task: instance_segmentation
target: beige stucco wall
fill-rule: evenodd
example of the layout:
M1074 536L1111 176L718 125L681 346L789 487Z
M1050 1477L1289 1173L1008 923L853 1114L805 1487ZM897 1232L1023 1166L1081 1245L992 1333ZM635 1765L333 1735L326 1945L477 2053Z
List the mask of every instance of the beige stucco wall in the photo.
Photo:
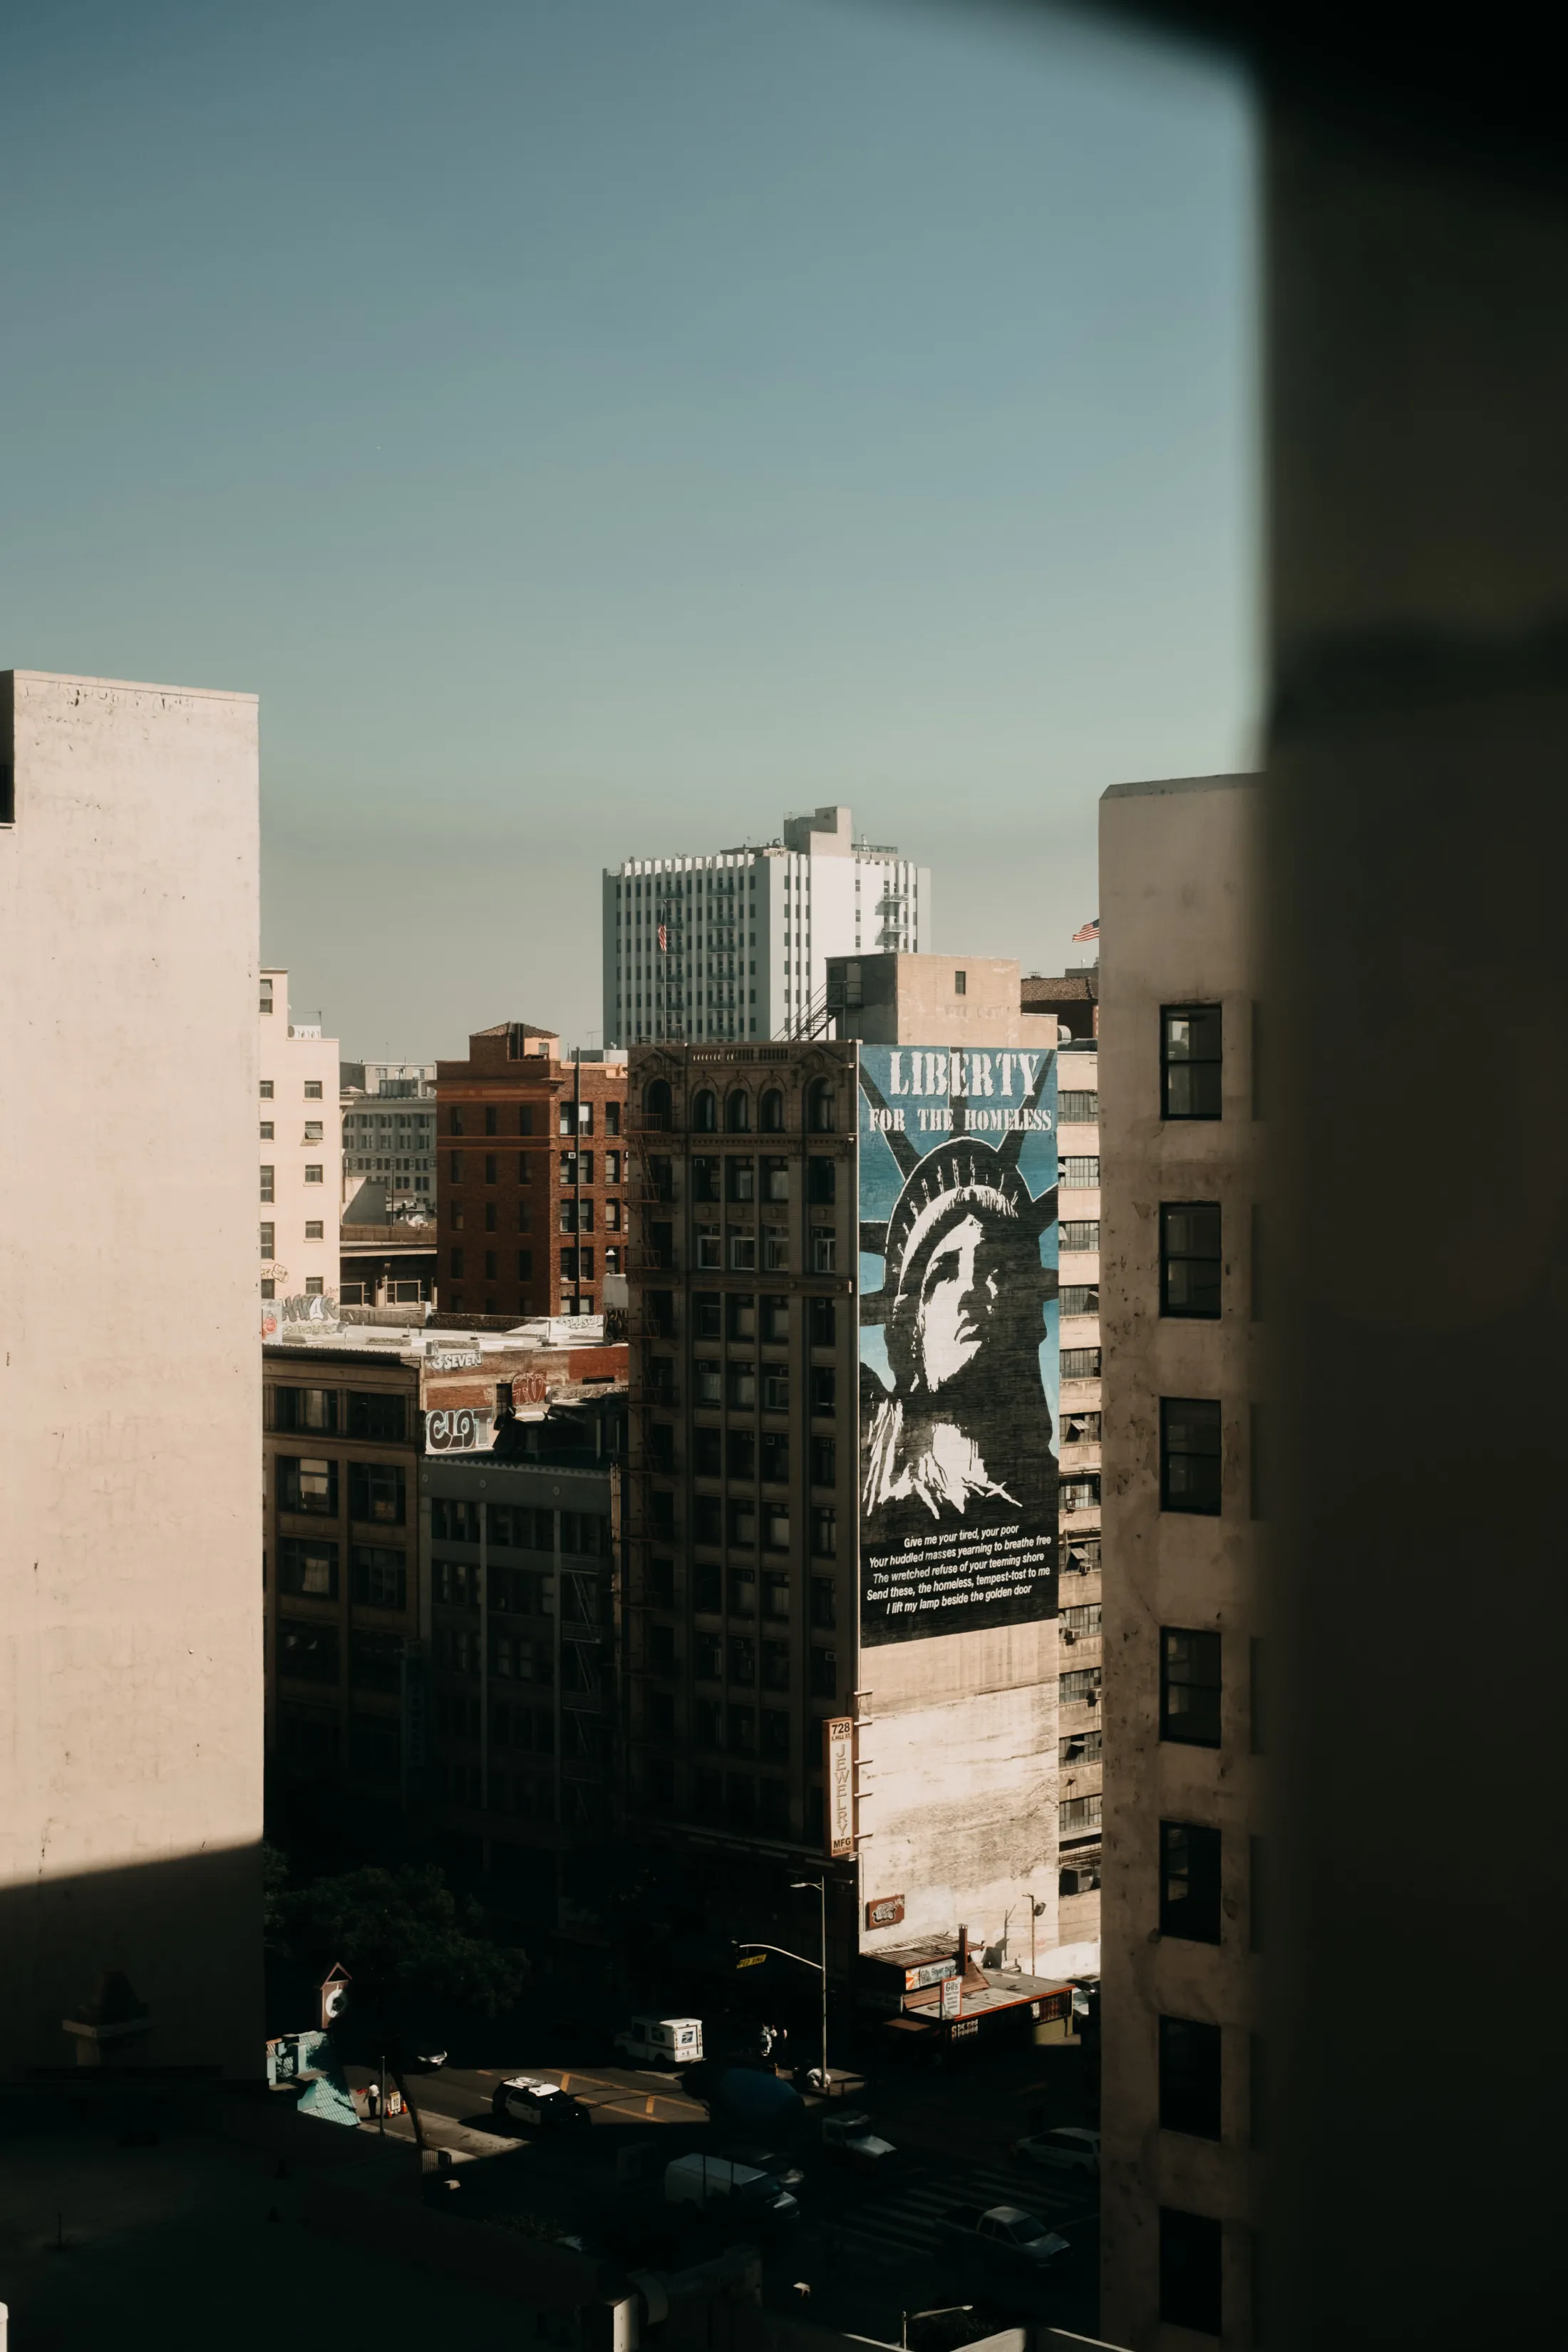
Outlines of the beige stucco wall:
M1020 969L1016 960L919 953L875 955L868 952L845 960L859 968L866 1002L838 1014L838 1035L865 1044L1056 1048L1059 1027L1055 1017L1022 1013ZM964 976L964 992L960 995L955 983L959 972Z
M1256 1968L1248 1929L1248 1854L1258 1800L1247 1717L1256 1525L1249 1514L1248 1442L1256 1328L1251 1318L1256 957L1253 874L1259 796L1255 779L1225 777L1120 788L1101 800L1102 996L1100 1043L1103 1435L1105 1873L1102 1890L1102 2333L1138 2352L1173 2352L1204 2339L1159 2322L1158 2248L1161 2205L1225 2222L1225 2346L1250 2344L1250 2231L1255 2181L1247 2116ZM1217 1750L1162 1743L1158 1732L1160 1627L1215 1629L1223 1634L1222 1747ZM1223 1935L1218 1947L1159 1935L1159 1823L1163 1817L1222 1830ZM1223 1310L1219 1321L1162 1319L1159 1311L1159 1204L1215 1200L1222 1210ZM1216 2143L1159 2129L1158 2020L1162 2013L1222 2027L1223 2139ZM1222 1512L1218 1517L1163 1513L1159 1507L1160 1398L1218 1397L1223 1410ZM1186 1001L1223 1005L1223 1116L1217 1120L1161 1120L1160 1007Z
M89 1999L104 1969L123 1969L153 2018L127 2058L255 2074L261 2060L260 1956L256 1851L261 1825L261 1602L257 1291L258 714L254 697L15 674L16 820L0 836L0 1174L6 1211L0 1230L0 2078L76 2058L60 2021Z

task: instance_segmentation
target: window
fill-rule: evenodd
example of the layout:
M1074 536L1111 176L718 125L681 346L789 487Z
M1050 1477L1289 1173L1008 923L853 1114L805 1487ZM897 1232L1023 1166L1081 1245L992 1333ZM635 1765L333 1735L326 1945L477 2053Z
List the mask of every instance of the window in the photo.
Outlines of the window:
M260 1122L259 1133L260 1139L267 1140L274 1139L275 1132L275 1124L271 1119Z
M818 1274L834 1272L837 1265L837 1238L833 1228L815 1224L811 1229L811 1271Z
M1082 1316L1099 1317L1100 1309L1100 1288L1098 1284L1064 1286L1060 1292L1060 1310L1063 1317Z
M837 1304L833 1299L814 1299L808 1302L808 1320L810 1343L813 1347L828 1348L836 1346L837 1318Z
M1095 1125L1099 1119L1099 1097L1095 1091L1067 1091L1060 1094L1058 1112L1058 1125Z
M763 1641L761 1651L762 1678L763 1688L775 1692L787 1692L790 1686L790 1655L788 1643L778 1641Z
M830 1631L836 1629L836 1586L832 1578L815 1576L811 1580L811 1622L815 1628Z
M1085 1765L1102 1759L1102 1732L1098 1728L1068 1735L1059 1740L1059 1764L1064 1767Z
M692 1296L695 1334L699 1339L718 1339L721 1335L721 1306L720 1294L698 1293Z
M1058 1621L1061 1631L1075 1639L1100 1639L1102 1630L1102 1604L1098 1601L1070 1606L1060 1611Z
M278 1631L279 1673L287 1677L321 1683L338 1683L340 1671L340 1643L338 1628L333 1625L279 1618Z
M1161 1738L1165 1741L1216 1748L1221 1745L1221 1635L1213 1632L1163 1628L1161 1632Z
M729 1403L733 1410L754 1410L757 1400L757 1382L754 1364L736 1363L729 1367Z
M789 1374L787 1369L768 1364L763 1370L763 1404L765 1411L784 1413L789 1408Z
M836 1699L837 1692L837 1653L831 1649L814 1647L809 1654L812 1696Z
M733 1567L728 1572L728 1603L731 1616L755 1617L757 1583L755 1570L748 1567Z
M307 1185L313 1184L321 1185L323 1181L323 1164L309 1163L304 1170L304 1181Z
M308 1100L323 1100L323 1086L321 1080L309 1080L304 1081L303 1091L304 1098Z
M618 1100L608 1100L604 1104L605 1131L607 1136L620 1136L622 1106Z
M278 1463L278 1507L281 1510L337 1517L338 1514L338 1465L335 1460L279 1457Z
M307 1432L335 1434L339 1425L339 1393L336 1390L280 1388L271 1390L271 1427L279 1432Z
M1062 1838L1100 1830L1102 1800L1099 1793L1062 1801L1058 1806L1058 1833Z
M779 1620L787 1620L790 1613L790 1591L788 1576L781 1572L766 1572L763 1578L764 1608L769 1617Z
M351 1584L353 1600L356 1605L399 1611L406 1606L406 1576L405 1555L402 1550L357 1545L351 1548Z
M808 1184L807 1196L810 1202L820 1204L831 1204L837 1200L837 1162L822 1153L808 1157L807 1165Z
M787 1202L789 1199L788 1161L782 1157L765 1157L762 1162L763 1182L762 1198L770 1202L778 1203Z
M721 1368L717 1360L699 1360L695 1362L696 1401L700 1404L718 1406L722 1402Z
M732 1545L750 1549L755 1546L757 1538L757 1514L755 1502L750 1498L740 1498L730 1501L728 1541Z
M259 1095L262 1099L270 1100L274 1098L274 1082L269 1079L264 1079L259 1082Z
M722 1602L721 1572L716 1564L697 1563L693 1570L694 1605L700 1613L716 1614L721 1612Z
M728 1680L732 1685L750 1687L756 1681L756 1643L750 1635L731 1635L728 1643Z
M401 1393L350 1392L348 1399L348 1434L352 1438L381 1443L404 1443L407 1434L407 1400Z
M351 1631L349 1647L349 1680L353 1687L395 1694L400 1685L404 1636L399 1633L355 1629Z
M770 1089L764 1093L761 1100L759 1123L761 1130L765 1133L782 1133L784 1129L784 1103L783 1095L778 1089Z
M726 1444L728 1474L731 1478L749 1480L754 1476L756 1463L756 1442L754 1433L748 1430L732 1430L728 1433ZM717 1431L704 1434L717 1437Z
M375 1464L350 1463L350 1518L369 1522L402 1525L405 1517L405 1475L400 1467Z
M1217 1829L1178 1822L1160 1822L1161 1859L1159 1920L1162 1935L1215 1946L1221 1942L1220 1878L1221 1832Z
M1062 1252L1098 1252L1100 1247L1100 1222L1096 1220L1062 1221L1059 1229L1059 1247Z
M831 1437L814 1437L810 1442L811 1480L815 1485L831 1486L837 1483L837 1441Z
M1162 1117L1166 1119L1216 1119L1221 1117L1222 1058L1222 1015L1219 1004L1163 1007L1161 1016Z
M479 1539L479 1507L477 1501L460 1500L437 1496L431 1501L432 1534L436 1539L477 1543Z
M750 1202L756 1198L756 1171L754 1160L749 1156L731 1156L726 1163L727 1197L731 1202Z
M1159 2019L1159 2120L1161 2128L1213 2140L1221 2138L1221 2029L1215 2024L1162 2015Z
M787 1271L790 1264L789 1241L787 1230L781 1226L765 1227L763 1237L763 1268L769 1271Z
M788 1550L790 1542L790 1517L787 1504L771 1502L765 1508L765 1538L768 1549L775 1550Z
M751 1109L749 1097L742 1089L737 1088L731 1091L727 1098L725 1122L727 1133L744 1134L751 1131Z
M275 1237L276 1230L274 1223L261 1223L259 1229L261 1259L270 1261L275 1257Z
M307 1221L305 1227L305 1240L322 1240L324 1236L324 1221Z
M837 1551L837 1515L833 1507L814 1507L811 1514L812 1548L813 1555L821 1558L833 1558Z
M754 1297L736 1293L730 1296L727 1302L727 1335L731 1340L745 1341L753 1340L756 1336L756 1304Z
M338 1545L286 1537L279 1544L279 1589L283 1594L334 1601L338 1596Z
M1221 1423L1218 1400L1161 1399L1161 1510L1219 1517L1221 1510Z
M755 1234L735 1225L728 1226L729 1263L731 1271L755 1271L757 1263L757 1244Z
M750 1754L755 1752L755 1710L752 1706L731 1705L728 1711L728 1745L731 1753ZM731 1781L731 1790L737 1785Z
M763 1708L761 1712L761 1755L765 1761L787 1764L790 1753L789 1717L784 1711L773 1708ZM763 1783L764 1811L768 1811L766 1800L774 1791L784 1801L781 1811L784 1818L765 1824L781 1832L787 1830L787 1792L778 1783Z
M763 1300L763 1339L770 1343L786 1343L789 1337L789 1302L787 1297L767 1296Z
M306 1276L304 1287L306 1296L324 1296L324 1277L318 1276Z
M827 1079L818 1079L813 1083L808 1091L806 1125L810 1132L821 1134L835 1132L837 1126L837 1108L835 1089Z
M1080 1474L1063 1478L1059 1489L1060 1508L1066 1512L1100 1507L1100 1481L1098 1474Z
M323 1126L321 1121L307 1121L305 1124L303 1140L308 1143L312 1142L320 1142L323 1140Z
M517 1252L517 1277L520 1281L526 1282L531 1278L532 1271L531 1250L523 1249Z
M955 970L953 975L953 993L958 996L965 996L967 992L967 972L963 970Z
M1216 2220L1162 2206L1159 2212L1160 2321L1218 2338L1222 2332L1222 2226Z
M710 1133L718 1130L718 1112L717 1097L710 1090L702 1090L695 1097L692 1107L692 1127L697 1132Z
M1166 1317L1216 1319L1221 1314L1221 1211L1216 1203L1162 1203L1160 1211L1160 1313Z
M695 1228L696 1258L699 1270L721 1271L722 1267L721 1239L720 1229L716 1224L698 1224Z
M262 1014L270 1015L274 1009L274 983L270 978L262 978L259 983L259 1010Z
M814 1368L810 1374L811 1392L811 1412L815 1417L832 1417L836 1414L837 1374L831 1368Z
M1098 1189L1100 1181L1099 1155L1065 1155L1061 1162L1060 1184L1062 1189Z
M1058 1703L1062 1706L1097 1704L1101 1678L1101 1670L1099 1666L1073 1670L1061 1674L1058 1678Z
M275 1166L263 1164L259 1171L259 1198L264 1202L272 1203L275 1199Z

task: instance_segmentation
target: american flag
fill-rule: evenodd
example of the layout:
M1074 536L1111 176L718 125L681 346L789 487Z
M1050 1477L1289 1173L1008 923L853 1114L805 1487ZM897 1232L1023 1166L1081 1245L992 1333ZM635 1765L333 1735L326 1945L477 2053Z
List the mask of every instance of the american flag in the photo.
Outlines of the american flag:
M668 952L668 926L661 924L658 929L658 949L660 952Z
M1100 919L1096 917L1072 935L1072 943L1098 942L1100 938Z

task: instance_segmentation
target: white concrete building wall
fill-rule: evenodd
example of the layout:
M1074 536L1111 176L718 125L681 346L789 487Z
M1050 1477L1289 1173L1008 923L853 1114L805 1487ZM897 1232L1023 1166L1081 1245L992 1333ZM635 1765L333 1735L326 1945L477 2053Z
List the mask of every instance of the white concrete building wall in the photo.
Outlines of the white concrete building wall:
M338 1281L340 1214L342 1193L342 1152L338 1040L322 1036L319 1023L294 1024L289 1018L288 971L271 966L260 972L258 1137L260 1297L269 1298L314 1292L335 1295Z
M15 822L0 825L0 1177L6 1205L0 1260L0 2079L100 2054L255 2076L263 2063L258 1848L262 1819L262 1602L256 1267L258 711L254 697L18 672L0 677L0 761L15 768ZM140 2031L106 2042L68 2033L110 1970L121 1970L148 2012Z

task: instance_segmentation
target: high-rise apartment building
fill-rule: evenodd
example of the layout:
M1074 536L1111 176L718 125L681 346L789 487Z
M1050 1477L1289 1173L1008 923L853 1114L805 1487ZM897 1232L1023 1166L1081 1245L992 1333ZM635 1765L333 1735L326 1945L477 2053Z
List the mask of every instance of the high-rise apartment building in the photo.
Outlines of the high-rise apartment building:
M1261 2083L1258 2040L1259 1735L1255 1601L1258 1265L1256 1261L1253 870L1259 814L1256 780L1235 776L1119 786L1101 800L1103 971L1099 1064L1103 1165L1100 1286L1104 1360L1105 1879L1102 1890L1103 2332L1139 2352L1174 2352L1203 2338L1251 2347Z
M255 697L17 671L0 677L0 1077L5 1107L0 1157L7 1213L0 1238L0 2080L77 2064L257 2077L262 2054L259 1848L262 1817L257 1433L260 1402L255 1266L258 785Z
M805 1035L821 1023L827 959L837 954L919 952L930 942L931 876L892 847L855 841L849 809L830 806L786 822L777 841L710 854L628 859L603 875L604 1024L610 1044L735 1041Z
M338 1236L342 1198L342 1125L338 1041L323 1037L320 1021L291 1021L287 971L270 967L259 975L258 1136L261 1298L334 1294L339 1274Z
M626 1224L624 1056L601 1050L561 1055L559 1034L519 1022L503 1022L470 1036L468 1057L437 1064L438 1291L444 1310L522 1318L602 1313L606 1278L623 1276Z
M367 1186L382 1195L381 1204L391 1216L433 1211L436 1190L436 1063L343 1062L339 1068L342 1141L342 1200L344 1206Z
M910 975L927 1041L648 1049L633 1054L632 1433L627 1560L632 1700L628 1803L640 1831L722 1857L724 1886L756 1923L809 1859L828 1872L830 1964L841 1978L880 1958L906 1969L889 2006L914 2001L911 2031L948 2031L929 2011L963 1928L990 1964L1061 1960L1058 1885L1055 1045L1017 1035L996 1051L963 1025L962 960L934 960L942 971ZM931 989L940 982L959 1011L944 1034ZM1006 1025L1026 1032L1014 966Z

